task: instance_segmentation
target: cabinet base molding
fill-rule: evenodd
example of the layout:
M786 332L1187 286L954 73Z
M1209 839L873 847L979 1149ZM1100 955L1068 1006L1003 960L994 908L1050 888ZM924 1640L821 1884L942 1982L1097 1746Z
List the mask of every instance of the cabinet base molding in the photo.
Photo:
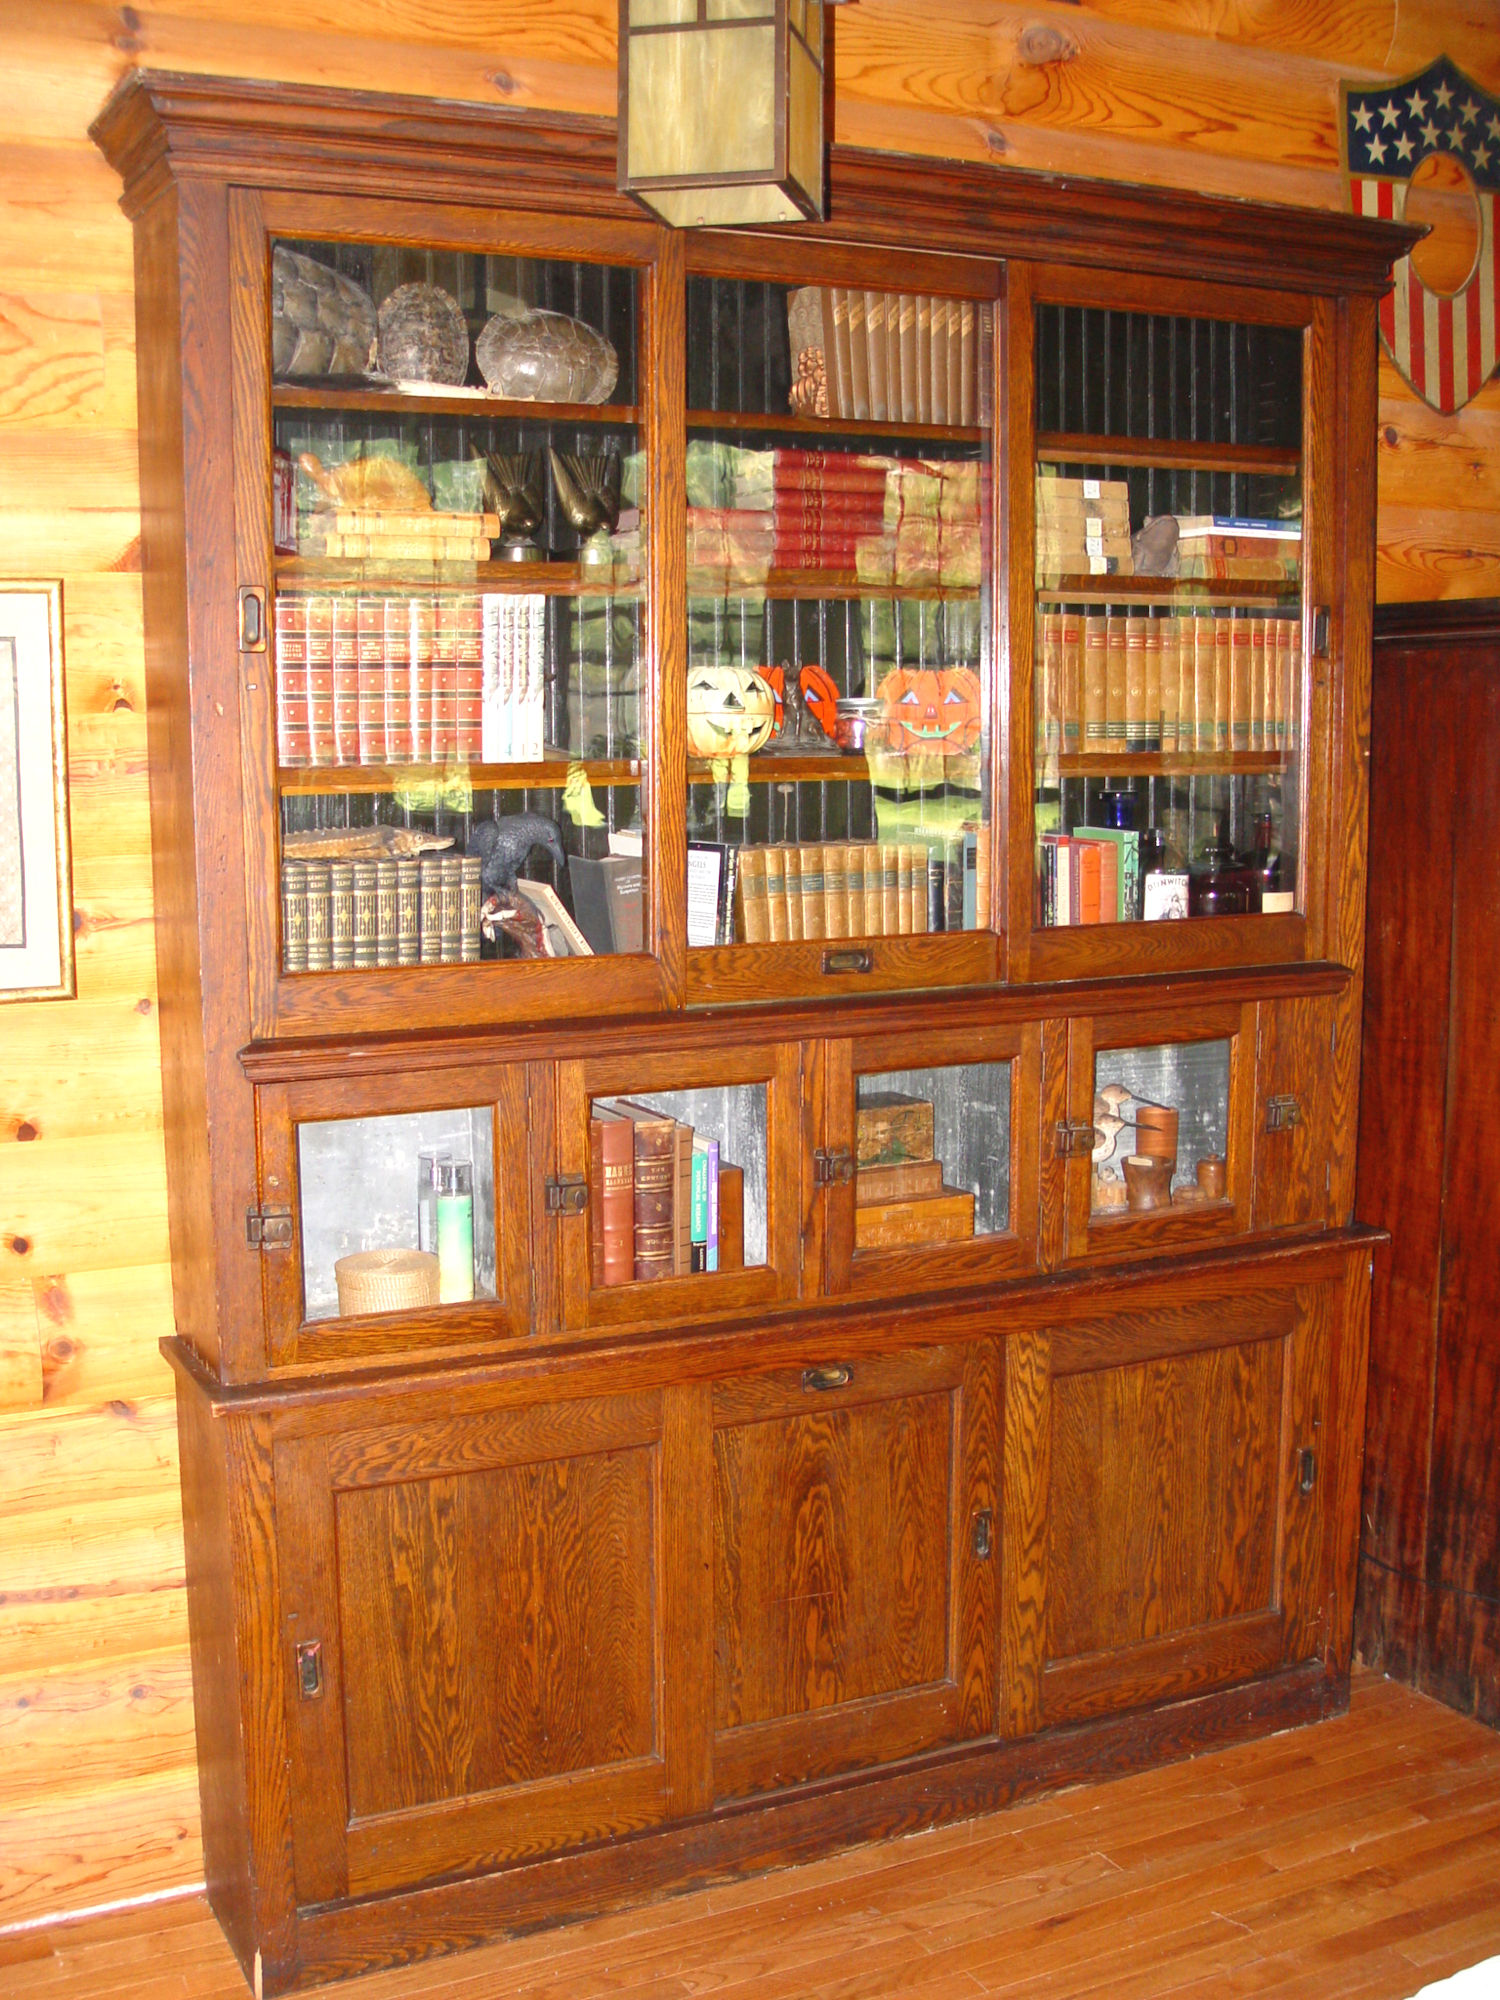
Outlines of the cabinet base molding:
M728 1806L711 1816L503 1871L397 1894L299 1911L294 1921L295 1959L261 1964L262 1991L275 1994L589 1917L732 1878L809 1861L863 1842L890 1839L1003 1808L1039 1793L1091 1780L1105 1780L1336 1716L1349 1707L1349 1675L1312 1662L1252 1682L1180 1702L917 1759L896 1769L831 1781Z

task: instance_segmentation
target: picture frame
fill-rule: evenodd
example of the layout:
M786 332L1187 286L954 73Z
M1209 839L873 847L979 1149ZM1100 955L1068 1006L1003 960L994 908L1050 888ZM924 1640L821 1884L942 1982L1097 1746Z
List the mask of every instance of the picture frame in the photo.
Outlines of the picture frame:
M0 1002L75 997L62 628L61 582L0 579Z

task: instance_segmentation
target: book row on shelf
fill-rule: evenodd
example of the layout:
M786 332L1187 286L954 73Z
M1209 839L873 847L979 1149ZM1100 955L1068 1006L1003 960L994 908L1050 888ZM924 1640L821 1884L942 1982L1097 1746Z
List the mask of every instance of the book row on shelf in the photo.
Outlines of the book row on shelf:
M955 838L932 842L776 844L738 849L736 912L738 941L747 943L891 936L987 928L991 919L991 883L988 842L978 821Z
M687 554L691 582L722 574L739 581L762 580L773 571L835 571L875 586L978 588L982 565L981 521L989 490L988 468L973 459L899 458L881 454L808 451L793 447L760 452L703 442L690 469Z
M533 762L542 761L547 599L543 595L477 592L444 594L288 594L277 596L275 618L278 761L283 767L368 765L436 761Z
M930 1097L860 1081L856 1111L855 1250L908 1247L972 1238L975 1233L975 1197L972 1190L948 1185L943 1162L937 1157L935 1107Z
M627 1099L601 1099L590 1106L590 1179L592 1283L607 1286L692 1274L736 1270L744 1265L744 1171L721 1157L721 1141L645 1103Z
M789 399L793 410L805 416L943 426L972 426L979 422L979 356L994 310L986 303L928 295L899 294L840 286L800 288L788 298L788 327L795 376Z
M1038 834L1037 921L1044 927L1174 919L1195 916L1291 913L1296 907L1295 866L1276 841L1274 812L1265 806L1255 816L1253 843L1247 852L1237 855L1228 843L1222 818L1197 858L1189 866L1174 866L1164 828L1077 826L1069 833L1047 830Z
M1191 616L1064 611L1042 613L1037 624L1035 708L1037 755L1151 752L1290 752L1296 748L1301 659L1300 624L1295 617L1201 612Z
M283 860L281 872L283 963L286 972L477 962L480 956L481 864L479 856L426 854L418 856L363 860Z
M1039 573L1105 576L1147 575L1176 580L1297 584L1301 560L1301 520L1165 513L1147 517L1139 531L1132 532L1129 482L1088 476L1068 477L1042 468L1036 480L1036 563Z

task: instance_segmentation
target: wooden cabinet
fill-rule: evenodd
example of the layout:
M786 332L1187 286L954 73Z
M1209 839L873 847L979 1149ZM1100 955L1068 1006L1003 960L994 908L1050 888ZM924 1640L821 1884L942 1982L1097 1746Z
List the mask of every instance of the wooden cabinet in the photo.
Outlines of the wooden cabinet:
M256 1990L277 1992L734 1870L768 1866L1337 1709L1346 1697L1370 1237L1350 1222L1361 976L1376 300L1413 233L1397 226L834 149L826 228L672 233L617 194L609 124L281 85L133 74L95 125L136 227L149 714L180 1423L206 1871L214 1904Z

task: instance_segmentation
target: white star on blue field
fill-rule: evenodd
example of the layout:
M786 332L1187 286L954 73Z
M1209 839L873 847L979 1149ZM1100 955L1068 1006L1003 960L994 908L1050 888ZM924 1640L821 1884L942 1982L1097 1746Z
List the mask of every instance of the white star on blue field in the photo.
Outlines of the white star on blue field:
M1348 90L1346 101L1348 160L1350 172L1407 177L1423 155L1434 152L1451 154L1463 162L1477 186L1500 192L1500 103L1476 87L1444 56L1412 84Z

